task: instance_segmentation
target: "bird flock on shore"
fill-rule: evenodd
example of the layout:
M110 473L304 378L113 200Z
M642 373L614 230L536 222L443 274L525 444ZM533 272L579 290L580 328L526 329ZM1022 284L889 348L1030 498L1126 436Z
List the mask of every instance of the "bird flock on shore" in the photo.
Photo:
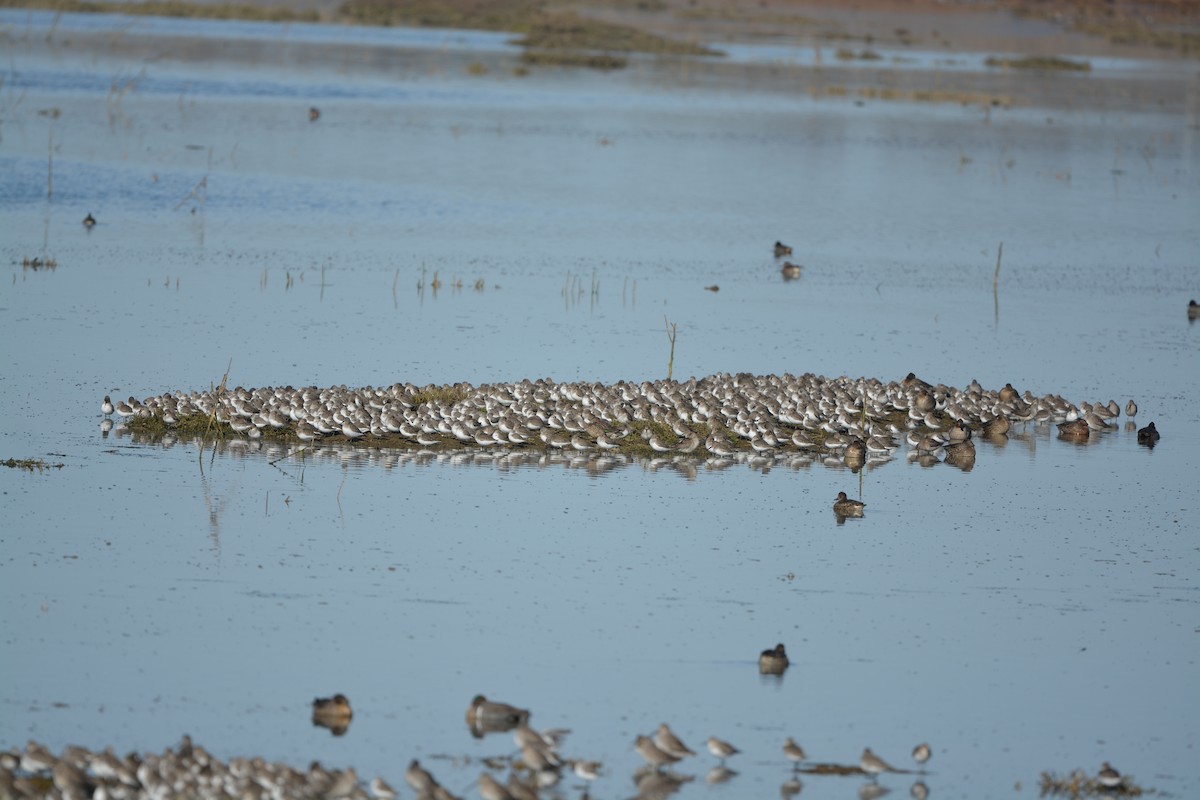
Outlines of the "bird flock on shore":
M183 392L115 402L106 395L101 404L102 415L158 420L168 431L186 420L210 420L223 430L253 439L268 434L309 443L358 441L435 450L469 448L603 453L635 451L713 459L805 453L833 454L855 471L870 459L888 459L905 441L913 454L970 464L974 459L973 433L1000 442L1016 424L1058 424L1061 437L1079 440L1111 429L1121 410L1115 401L1074 404L1054 394L1019 393L1010 383L998 390L987 390L974 380L964 389L930 384L911 373L901 381L789 374L760 376L723 373L699 379L601 383L557 383L547 378L499 384L423 386L400 382L386 387L274 387ZM1135 401L1126 404L1127 417L1137 413Z

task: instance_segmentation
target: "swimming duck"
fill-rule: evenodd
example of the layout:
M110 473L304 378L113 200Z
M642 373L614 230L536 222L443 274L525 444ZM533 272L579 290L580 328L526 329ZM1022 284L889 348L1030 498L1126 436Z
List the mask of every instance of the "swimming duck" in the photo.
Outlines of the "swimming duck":
M857 500L849 499L843 490L838 495L833 505L833 509L838 516L855 517L861 517L866 504Z
M773 648L767 649L762 652L759 657L759 669L761 674L767 674L778 675L783 673L790 663L783 644L779 643Z
M1195 299L1189 301L1187 310L1188 320L1194 320L1200 317L1200 306Z
M345 733L348 728L353 716L350 704L345 695L339 693L330 698L317 698L312 701L312 725L329 729L334 736L339 736Z
M1011 427L1011 423L1005 415L1001 414L983 425L983 435L987 438L996 438L1006 436Z
M309 112L309 116L310 122L314 122L318 120L321 114L320 110L316 107L310 107Z
M1157 430L1154 422L1150 422L1146 427L1142 428L1137 431L1137 439L1139 444L1144 444L1152 446L1159 440L1160 436Z
M488 701L484 695L480 694L474 698L466 713L466 722L476 736L481 736L486 732L500 732L512 730L523 722L527 722L531 712L507 704Z
M1067 437L1087 438L1090 432L1090 427L1085 419L1081 418L1067 421L1060 424L1057 427L1060 436Z
M784 280L791 281L800 278L802 266L789 261L785 261L781 269L781 273Z
M89 212L83 221L83 224L85 228L90 230L92 227L96 225L96 221L92 214Z
M776 241L774 245L774 254L776 258L778 258L789 255L793 253L792 247L785 245L779 241Z

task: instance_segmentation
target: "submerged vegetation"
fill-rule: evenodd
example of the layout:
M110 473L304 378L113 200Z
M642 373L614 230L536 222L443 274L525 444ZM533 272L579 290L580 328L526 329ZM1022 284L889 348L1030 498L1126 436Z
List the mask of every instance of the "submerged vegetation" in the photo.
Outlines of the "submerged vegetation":
M1091 71L1091 64L1087 61L1080 61L1052 56L1029 56L1018 58L988 57L985 62L986 66L994 68L1051 71Z
M40 472L51 469L63 469L64 463L49 463L42 459L16 459L10 458L4 461L0 461L0 465L10 468L25 470L31 473L35 471Z

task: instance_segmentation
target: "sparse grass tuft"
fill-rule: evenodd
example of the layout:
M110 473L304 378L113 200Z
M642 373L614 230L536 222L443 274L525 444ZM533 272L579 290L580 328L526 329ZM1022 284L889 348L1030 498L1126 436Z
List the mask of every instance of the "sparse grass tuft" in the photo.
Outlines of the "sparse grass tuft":
M0 465L11 468L20 469L27 471L31 473L35 471L39 473L51 469L63 469L64 463L49 463L42 459L16 459L10 458L5 461L0 461Z
M248 5L233 3L207 4L184 2L177 0L147 0L143 2L97 2L93 0L0 0L0 7L15 8L32 8L75 13L111 13L132 15L282 22L319 22L319 14L314 11L295 11L289 8Z

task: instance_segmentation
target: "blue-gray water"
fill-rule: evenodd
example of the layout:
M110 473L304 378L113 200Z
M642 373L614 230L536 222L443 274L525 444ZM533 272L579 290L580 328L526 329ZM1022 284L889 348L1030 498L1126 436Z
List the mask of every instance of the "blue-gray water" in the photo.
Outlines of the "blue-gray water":
M733 782L704 788L705 755L680 796L773 794L790 773L778 747L792 734L815 760L855 764L864 745L904 768L917 741L933 743L932 796L1034 797L1040 771L1096 770L1103 759L1176 798L1200 793L1197 667L1200 333L1184 309L1200 292L1200 151L1193 111L1136 112L865 103L774 91L728 92L657 85L636 75L466 73L471 52L504 50L501 41L466 36L446 46L445 67L395 73L352 60L175 61L70 44L89 22L65 15L46 44L51 17L5 11L0 119L0 321L3 325L0 455L66 464L45 474L0 470L5 512L0 563L0 747L38 741L160 750L186 732L223 756L257 754L302 765L313 759L399 782L404 765L419 756L456 792L474 782L481 767L436 758L511 753L509 738L471 739L461 715L476 692L533 708L535 725L573 728L568 753L606 761L595 797L632 795L633 738L667 720L693 748L714 734L740 746ZM1148 451L1123 427L1082 448L1030 427L1000 449L982 441L972 472L895 460L862 475L866 517L838 527L829 506L839 489L858 495L859 477L833 468L617 469L596 477L581 468L414 462L387 456L271 461L280 454L232 449L200 465L195 445L155 446L100 432L99 399L209 387L231 366L231 386L653 379L666 376L665 318L678 325L674 375L814 373L1016 387L1082 401L1138 399L1138 426L1155 419L1164 439ZM308 725L310 698L342 691L352 698L356 720L342 739ZM280 34L224 23L158 22L155 35L240 31L273 54ZM754 657L781 640L795 662L779 684L759 678ZM854 797L862 779L805 777L804 797ZM783 284L770 249L776 238L794 245L802 279ZM54 258L55 270L22 268L31 257ZM53 197L47 201L47 146L53 143ZM992 293L998 243L1005 246L997 293ZM885 775L884 784L906 794L908 779Z

